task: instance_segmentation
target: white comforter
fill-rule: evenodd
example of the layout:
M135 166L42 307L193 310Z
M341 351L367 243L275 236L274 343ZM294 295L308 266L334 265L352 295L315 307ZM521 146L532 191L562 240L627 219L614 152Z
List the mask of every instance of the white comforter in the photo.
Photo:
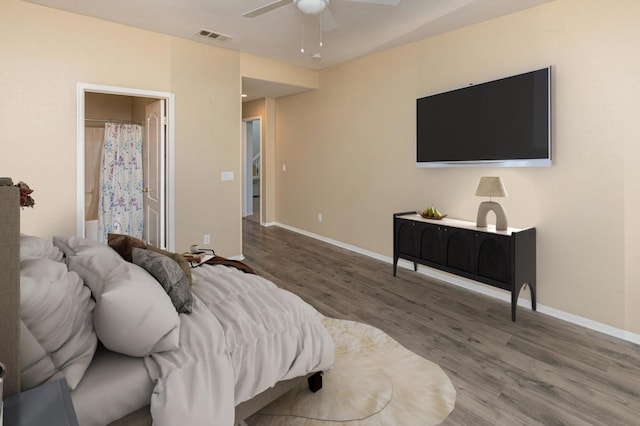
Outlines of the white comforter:
M204 265L193 270L193 290L195 297L193 312L187 315L181 313L180 350L152 354L146 361L147 368L156 384L151 401L151 412L155 425L232 425L234 421L234 406L273 386L277 381L304 375L310 372L328 369L334 362L334 347L331 338L321 323L317 311L294 294L279 288L269 281L256 275L246 274L232 267Z

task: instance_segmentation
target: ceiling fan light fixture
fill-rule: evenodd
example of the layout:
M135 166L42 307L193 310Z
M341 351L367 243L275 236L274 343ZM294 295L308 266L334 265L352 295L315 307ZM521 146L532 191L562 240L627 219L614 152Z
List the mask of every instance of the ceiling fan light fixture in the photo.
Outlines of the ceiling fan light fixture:
M294 0L294 3L301 12L308 14L315 15L320 13L326 9L329 4L329 0Z

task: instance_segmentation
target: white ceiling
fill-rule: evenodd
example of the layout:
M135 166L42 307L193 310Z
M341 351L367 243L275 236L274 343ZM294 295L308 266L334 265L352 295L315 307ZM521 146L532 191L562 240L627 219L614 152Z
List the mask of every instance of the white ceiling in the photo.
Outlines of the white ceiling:
M272 2L271 0L25 0L33 3L120 23L144 29L173 35L211 45L274 59L313 69L321 69L389 48L553 1L549 0L401 0L397 6L370 4L362 1L331 0L329 7L337 25L335 30L322 32L323 47L319 46L321 32L317 17L302 14L292 3L254 18L242 17L243 13ZM272 87L266 82L253 82L255 87L270 91L270 97L295 93L295 86L279 85ZM231 37L223 42L197 35L203 29ZM246 100L264 96L260 94L250 94L243 88L250 95ZM310 56L318 52L322 58L318 60ZM243 78L245 86L251 82ZM299 52L302 45L306 53Z

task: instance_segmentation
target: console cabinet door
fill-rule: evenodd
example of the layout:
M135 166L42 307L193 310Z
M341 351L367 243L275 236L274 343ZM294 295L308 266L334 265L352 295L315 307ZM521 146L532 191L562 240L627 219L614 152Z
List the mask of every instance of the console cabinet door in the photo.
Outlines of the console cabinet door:
M453 269L471 274L474 273L474 232L469 230L447 227L443 227L442 230L444 246L444 255L443 264L448 267Z
M396 240L397 248L397 253L400 257L417 258L417 246L416 223L415 221L396 219L395 222L397 241Z
M424 223L418 227L419 255L420 259L431 264L442 265L442 226Z
M498 286L505 289L509 289L512 281L512 258L511 239L507 236L483 233L476 233L477 263L478 267L477 272L478 276L499 282Z

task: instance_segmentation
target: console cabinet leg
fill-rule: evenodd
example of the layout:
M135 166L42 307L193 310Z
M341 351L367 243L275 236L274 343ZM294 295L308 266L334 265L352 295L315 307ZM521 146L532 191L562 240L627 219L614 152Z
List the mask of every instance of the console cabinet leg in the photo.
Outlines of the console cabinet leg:
M530 289L531 294L531 298L532 310L535 311L536 311L536 286L531 284L528 284Z
M531 294L531 298L532 310L536 312L536 290L535 285L526 282L521 285L513 289L511 293L511 313L512 321L516 322L516 314L517 300L520 292L524 286L528 286L530 290Z

